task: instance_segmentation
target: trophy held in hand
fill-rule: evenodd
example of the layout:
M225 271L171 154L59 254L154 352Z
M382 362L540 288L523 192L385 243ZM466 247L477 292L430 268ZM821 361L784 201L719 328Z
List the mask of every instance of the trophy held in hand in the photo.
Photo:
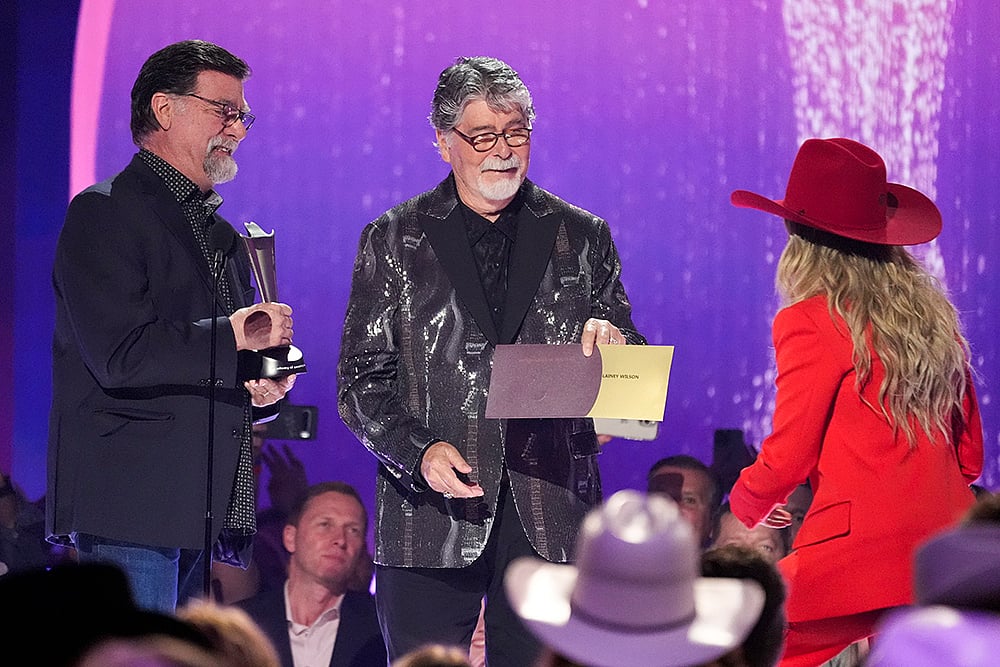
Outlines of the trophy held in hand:
M278 298L277 291L274 245L274 232L265 233L261 227L252 221L244 224L249 235L241 238L248 253L253 273L263 302L276 302ZM258 378L279 378L294 374L306 373L306 367L301 350L293 345L286 345L255 351L260 363Z

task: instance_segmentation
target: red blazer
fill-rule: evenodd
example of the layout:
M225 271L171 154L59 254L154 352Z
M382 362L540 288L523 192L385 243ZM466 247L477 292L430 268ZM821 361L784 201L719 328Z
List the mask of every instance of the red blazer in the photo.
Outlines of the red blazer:
M954 523L975 501L969 486L980 475L983 459L983 436L976 398L970 380L964 405L964 423L956 427L953 446L929 440L918 427L917 446L912 449L903 434L896 435L884 417L863 402L856 391L851 342L845 321L831 319L825 297L819 295L779 311L772 326L777 366L777 391L772 434L765 440L755 463L743 470L730 495L732 512L748 526L756 526L802 482L808 478L815 496L789 555L779 563L789 588L787 610L789 621L815 620L912 603L912 558L915 547L933 534ZM862 394L871 405L878 405L877 392L885 372L880 360L873 360L872 377Z

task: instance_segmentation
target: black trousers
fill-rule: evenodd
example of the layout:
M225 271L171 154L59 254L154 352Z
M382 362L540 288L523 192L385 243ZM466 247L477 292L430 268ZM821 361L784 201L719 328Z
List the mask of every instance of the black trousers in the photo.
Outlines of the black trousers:
M501 488L497 511L498 522L492 528L485 550L476 561L464 568L413 568L376 566L376 599L378 614L390 661L424 644L439 643L468 649L485 597L485 634L487 663L491 667L526 667L534 664L540 652L540 645L525 627L509 605L503 584L503 576L509 562L521 556L537 556L526 536L510 495L509 484L505 478Z

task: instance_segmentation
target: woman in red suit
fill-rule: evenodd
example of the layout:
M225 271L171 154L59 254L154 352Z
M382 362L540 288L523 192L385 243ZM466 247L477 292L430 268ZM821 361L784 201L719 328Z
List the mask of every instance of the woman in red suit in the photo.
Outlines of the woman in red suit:
M777 286L787 305L775 317L772 331L777 365L777 391L772 430L754 464L743 470L729 497L733 512L747 525L787 526L791 516L781 507L798 484L808 479L815 495L789 555L779 563L790 589L787 607L789 629L782 665L818 666L855 641L871 635L883 611L912 602L912 556L917 544L954 522L974 503L969 485L980 475L983 456L981 424L968 361L968 345L961 333L956 311L932 276L902 246L928 242L941 232L941 215L932 201L914 189L886 181L885 163L875 151L850 139L808 139L797 153L784 200L773 200L744 190L732 193L735 206L762 210L785 218L790 237L777 267Z

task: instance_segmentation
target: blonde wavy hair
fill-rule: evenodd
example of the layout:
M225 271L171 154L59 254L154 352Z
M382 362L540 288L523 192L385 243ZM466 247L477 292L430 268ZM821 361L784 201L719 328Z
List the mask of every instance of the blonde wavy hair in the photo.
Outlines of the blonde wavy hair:
M953 442L954 417L960 416L970 370L968 343L962 334L957 314L940 285L904 248L848 241L789 224L791 234L777 266L776 287L788 306L816 295L826 295L831 317L838 314L847 325L853 344L853 363L856 373L855 389L860 393L871 379L872 353L869 342L886 370L878 392L879 410L897 431L902 430L912 448L916 443L914 420L933 442L940 433L948 444Z

